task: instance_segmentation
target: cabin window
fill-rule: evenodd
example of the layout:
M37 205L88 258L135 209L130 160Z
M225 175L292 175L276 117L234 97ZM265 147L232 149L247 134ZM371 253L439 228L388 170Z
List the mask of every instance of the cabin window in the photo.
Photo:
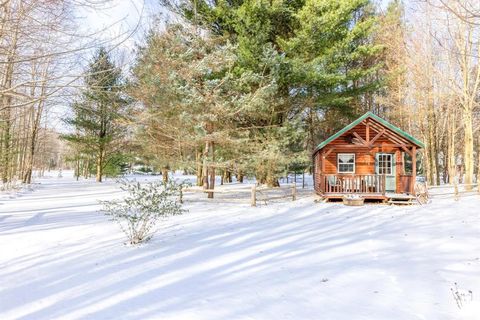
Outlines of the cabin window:
M355 154L339 153L341 154L337 154L337 167L338 173L354 173L355 171Z
M378 173L381 174L390 175L392 174L393 160L393 155L391 154L378 154Z

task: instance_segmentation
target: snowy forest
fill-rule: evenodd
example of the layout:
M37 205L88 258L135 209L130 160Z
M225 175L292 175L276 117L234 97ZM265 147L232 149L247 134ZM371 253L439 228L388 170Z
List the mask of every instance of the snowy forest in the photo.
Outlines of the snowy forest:
M239 182L246 176L254 176L260 182L273 186L288 172L311 172L311 155L317 144L365 112L371 111L421 139L426 146L418 160L417 170L433 185L448 183L455 179L470 185L480 176L479 101L480 71L479 56L480 14L477 1L439 0L379 3L370 0L254 1L162 0L161 5L170 15L157 15L143 32L127 60L117 46L121 37L111 40L96 39L98 33L81 33L75 11L78 6L96 6L93 2L68 0L57 1L9 0L1 4L1 46L0 169L2 184L30 183L34 171L74 169L78 178L94 176L99 183L106 176L116 176L133 168L164 173L178 169L198 176L197 182L213 189L215 174L228 182L234 174Z

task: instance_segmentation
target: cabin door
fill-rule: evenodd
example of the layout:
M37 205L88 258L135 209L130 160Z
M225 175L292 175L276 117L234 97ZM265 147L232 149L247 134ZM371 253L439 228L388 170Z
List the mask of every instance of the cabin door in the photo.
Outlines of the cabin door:
M396 192L396 180L395 167L394 158L395 160L394 154L388 153L377 153L376 155L375 168L375 172L381 175L385 175L385 183L387 192Z

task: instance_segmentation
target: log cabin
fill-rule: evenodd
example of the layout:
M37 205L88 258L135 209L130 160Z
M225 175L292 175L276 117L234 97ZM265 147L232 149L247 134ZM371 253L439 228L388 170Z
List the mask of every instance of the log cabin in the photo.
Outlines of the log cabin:
M342 198L346 195L355 194L366 199L373 199L386 201L404 195L413 195L416 178L416 155L418 150L424 147L423 143L394 125L372 113L368 112L318 145L313 154L314 186L316 193L326 199Z

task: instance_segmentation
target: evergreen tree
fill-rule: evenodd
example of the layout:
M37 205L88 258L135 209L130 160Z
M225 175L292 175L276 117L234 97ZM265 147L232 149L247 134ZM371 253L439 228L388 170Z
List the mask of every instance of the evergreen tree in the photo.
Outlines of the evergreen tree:
M114 64L105 48L101 48L95 54L86 72L85 80L85 87L78 101L71 105L72 117L64 120L74 129L75 133L64 135L65 139L79 148L84 153L89 153L95 156L95 167L96 181L101 182L106 168L115 162L118 164L119 155L125 145L124 139L127 133L124 121L127 116L128 102L123 92L124 84L121 75L121 70ZM115 172L111 167L110 171Z
M291 66L290 81L292 88L292 99L296 105L292 108L304 113L309 133L309 145L312 151L318 142L318 136L322 140L357 115L369 109L366 95L378 90L380 86L379 80L375 75L381 65L376 59L383 47L373 44L372 36L376 19L372 12L372 8L369 0L341 0L337 1L321 0L307 0L301 10L296 14L297 24L293 37L281 41ZM318 132L322 128L320 120L334 119L335 125L328 125L331 129L323 134Z
M255 0L222 1L194 0L172 1L164 0L190 23L205 40L214 38L221 42L227 41L232 44L230 51L232 63L228 70L229 82L216 78L222 85L223 95L235 96L238 102L253 96L258 103L248 103L253 109L238 107L242 112L236 113L236 117L222 123L229 123L229 130L248 132L249 143L247 147L243 146L240 152L233 148L230 155L236 164L240 163L256 174L258 179L271 185L276 183L276 179L289 165L303 163L321 139L358 114L371 107L371 96L379 87L380 82L376 72L380 66L377 56L381 48L373 43L375 16L370 0L341 0L337 1L319 0L279 0L273 1ZM243 95L239 96L234 93L237 88L226 84L239 83L252 76L257 77L258 81L243 87ZM210 81L212 74L196 74L195 80ZM328 127L328 119L335 119L336 125ZM257 92L269 92L259 100ZM222 152L222 159L228 158L226 152ZM177 53L191 52L191 48ZM224 58L221 52L217 61ZM191 61L188 67L197 65ZM200 109L196 112L202 113L206 109ZM195 122L194 126L204 122ZM269 88L264 91L258 88Z
M195 164L199 179L207 189L213 189L215 168L234 170L241 175L259 149L259 143L268 144L274 128L272 120L275 116L277 85L279 58L274 51L265 52L260 59L266 72L258 73L251 71L236 72L235 67L237 62L236 47L222 37L211 36L207 37L198 35L193 29L175 25L169 27L165 33L150 35L146 46L139 51L139 60L133 71L134 79L131 90L133 96L143 103L145 110L140 116L142 127L142 138L149 142L146 146L153 146L160 161L169 162L179 160Z
M406 35L408 35L405 21L403 3L398 0L393 0L388 5L385 12L379 19L379 27L377 32L375 32L375 42L382 45L384 49L380 58L384 65L381 71L382 75L385 80L385 85L381 93L378 98L380 104L377 113L399 127L409 129L409 113L407 87L408 87L406 66L408 63Z
M236 45L238 58L237 72L248 70L263 72L260 60L264 51L272 49L283 58L277 85L277 97L282 97L283 104L276 105L277 125L282 125L294 116L302 118L306 132L306 144L309 150L313 149L319 141L359 114L375 108L374 94L381 88L382 80L377 71L383 66L379 57L382 47L374 42L374 27L377 17L371 0L341 0L337 1L323 0L279 0L275 1L257 0L219 1L197 0L170 1L164 0L188 21L212 32L226 36Z

